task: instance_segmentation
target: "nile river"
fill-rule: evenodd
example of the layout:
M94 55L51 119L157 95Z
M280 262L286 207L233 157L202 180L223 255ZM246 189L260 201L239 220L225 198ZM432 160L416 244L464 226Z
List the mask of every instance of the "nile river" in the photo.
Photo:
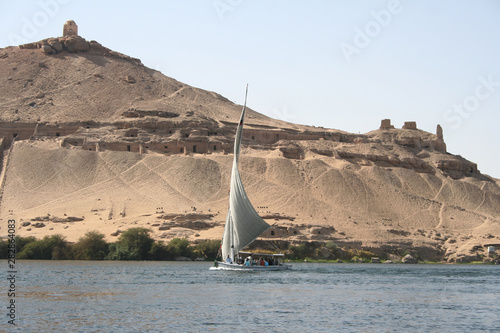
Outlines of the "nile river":
M287 271L257 273L209 271L210 262L150 262L18 261L16 265L15 328L9 323L7 314L9 281L4 279L4 290L1 294L2 318L1 332L294 332L500 332L500 265L470 265L313 264L309 263L293 264L293 270ZM4 277L9 269L5 261Z

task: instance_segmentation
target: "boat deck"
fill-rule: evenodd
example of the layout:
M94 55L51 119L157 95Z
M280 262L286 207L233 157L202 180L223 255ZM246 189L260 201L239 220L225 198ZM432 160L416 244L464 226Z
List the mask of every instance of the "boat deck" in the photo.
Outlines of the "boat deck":
M248 266L240 264L232 264L221 262L216 262L214 266L209 268L212 270L219 270L242 271L275 271L291 269L291 265L282 264L278 265L272 265L266 266L254 265Z

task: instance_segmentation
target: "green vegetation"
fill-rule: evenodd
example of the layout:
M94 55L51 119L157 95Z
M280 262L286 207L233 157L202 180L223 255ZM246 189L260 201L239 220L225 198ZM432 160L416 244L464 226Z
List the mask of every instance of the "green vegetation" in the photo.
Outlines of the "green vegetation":
M221 241L219 240L206 240L208 241L203 241L197 244L196 245L193 250L194 256L197 257L205 258L208 260L215 260L216 258L221 245Z
M192 249L188 241L185 239L173 238L169 243L166 248L168 253L170 254L170 258L167 259L175 259L175 257L191 257L192 255Z
M191 259L202 258L206 260L214 260L220 247L220 241L208 240L192 245L185 239L174 238L167 245L162 241L156 241L149 235L150 231L144 228L133 228L122 233L116 242L108 243L104 240L105 236L97 231L88 232L75 243L68 243L63 236L59 235L46 236L40 240L33 237L24 237L16 236L16 259L87 260L174 260L178 257L186 257ZM6 259L8 254L8 241L0 239L0 259Z
M354 262L371 262L371 258L373 257L377 257L377 255L369 251L360 250L358 249L349 249L347 252L346 258L349 258L349 261Z
M315 248L311 246L308 246L308 243L301 243L301 244L294 246L290 246L288 250L289 250L289 253L288 258L292 260L296 260L300 259L309 258L315 256Z
M149 235L149 230L142 228L131 228L120 235L118 241L110 244L107 259L116 260L145 260L149 259L149 253L154 242L154 241Z
M17 254L17 259L52 259L59 260L68 259L69 249L64 237L60 235L55 235L51 236L45 236L42 240L27 241Z
M80 238L78 242L73 245L73 255L74 259L99 260L101 260L105 258L108 252L108 243L104 239L105 236L95 231L87 232L84 237Z
M386 254L378 255L370 251L358 249L343 249L338 247L334 242L330 241L325 243L319 242L307 242L296 245L290 245L286 251L287 255L287 260L294 262L299 262L303 261L319 263L337 262L368 263L372 262L372 258L377 257L382 263L387 259Z
M65 238L61 235L46 236L40 240L33 237L24 237L16 236L15 240L16 246L16 259L85 260L151 260L155 261L174 260L180 257L188 258L193 260L199 258L210 261L215 260L222 243L218 240L204 240L191 245L187 239L174 238L170 242L156 241L150 236L150 230L143 228L132 228L122 233L116 242L107 243L103 234L96 231L88 232L75 243L66 242ZM373 257L379 257L383 263L387 258L383 255L378 255L369 251L357 249L342 249L331 241L326 243L318 242L305 242L294 245L284 245L280 250L287 254L287 261L298 262L304 261L321 263L343 261L341 262L369 263ZM6 259L8 255L8 240L0 240L0 259ZM268 253L271 249L261 248L252 248L252 252ZM491 262L477 261L468 264L492 264L499 258L492 258ZM440 262L424 261L420 259L419 262L429 264Z

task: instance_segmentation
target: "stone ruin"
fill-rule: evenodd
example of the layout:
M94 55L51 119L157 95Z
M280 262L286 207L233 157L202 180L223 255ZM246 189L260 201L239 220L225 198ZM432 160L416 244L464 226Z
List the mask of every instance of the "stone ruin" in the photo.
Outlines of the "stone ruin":
M394 127L391 123L391 119L382 119L380 128L378 129L383 130L394 129ZM406 121L408 122L404 122L403 129L410 129L415 130L417 129L417 125L415 121ZM443 141L444 140L442 127L438 124L436 128L436 135L438 139L439 140Z
M381 128L381 130L390 129L394 129L394 127L395 126L391 125L391 120L389 119L383 119L381 122L380 130Z
M391 119L382 119L380 129L383 130L394 129L394 127L395 126L391 125ZM415 121L406 121L403 126L402 129L410 129L415 130L417 129L417 125Z
M443 135L443 131L442 127L438 124L436 130L436 134L439 140L444 140Z
M404 122L404 124L402 128L404 129L408 129L415 130L417 129L417 125L415 121L406 121L408 122Z
M63 37L72 36L78 36L78 27L76 23L72 20L67 20L63 27Z

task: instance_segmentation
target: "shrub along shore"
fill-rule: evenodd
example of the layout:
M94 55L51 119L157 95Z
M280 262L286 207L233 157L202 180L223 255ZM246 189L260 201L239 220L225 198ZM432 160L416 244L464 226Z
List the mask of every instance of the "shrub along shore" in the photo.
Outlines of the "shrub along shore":
M204 240L191 245L187 239L174 238L168 243L154 240L149 234L150 230L143 228L131 228L121 234L116 242L110 243L105 241L105 235L96 231L88 232L75 243L66 242L62 235L46 236L40 240L33 237L15 237L16 251L16 259L67 260L146 260L158 261L179 260L215 260L221 244L220 240ZM358 263L369 262L380 262L391 259L384 256L380 258L372 252L356 249L345 250L336 246L332 241L325 243L301 243L297 245L288 244L277 251L286 254L288 260L298 262L354 262ZM9 242L0 239L0 259L7 259ZM437 263L423 260L416 255L415 262L424 263ZM270 251L260 248L254 248L250 251L265 253ZM408 253L402 253L402 257Z
M79 260L175 260L181 257L192 259L201 258L208 260L214 260L220 246L220 241L205 241L192 245L185 239L174 238L167 244L161 241L155 241L149 234L149 230L142 228L131 228L121 234L116 242L108 243L104 240L105 235L96 231L88 232L75 243L68 243L63 236L59 235L46 236L40 240L33 237L24 237L16 236L16 259ZM7 258L8 241L1 240L0 245L0 254L3 259Z

